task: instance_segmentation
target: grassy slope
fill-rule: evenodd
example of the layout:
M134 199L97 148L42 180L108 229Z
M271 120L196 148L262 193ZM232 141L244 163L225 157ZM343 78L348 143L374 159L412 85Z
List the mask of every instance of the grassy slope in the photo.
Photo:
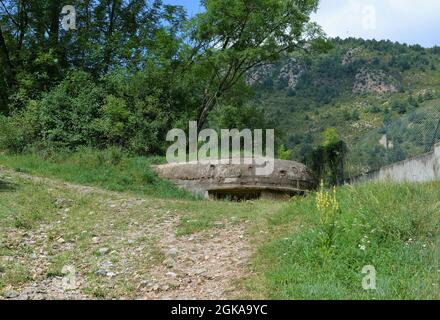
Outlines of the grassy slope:
M8 155L0 153L0 164L21 172L62 179L76 183L104 188L113 191L120 191L131 192L144 195L150 195L165 198L185 198L189 199L193 198L190 194L180 189L175 188L169 183L159 179L151 169L151 165L161 161L162 159L138 157L130 158L126 156L119 150L95 151L88 149L84 149L75 153L61 153L44 157L40 155L33 154L17 155Z
M323 231L316 213L314 197L309 197L292 203L286 208L275 215L269 222L274 229L293 219L298 219L302 224L299 230L287 233L261 247L255 263L263 275L268 296L277 299L397 299L407 299L440 298L439 246L440 242L440 191L438 183L422 185L404 185L370 184L354 187L345 187L338 190L338 197L342 210L336 221L336 230L333 244L330 249L323 245L321 239ZM377 271L377 291L364 291L361 286L362 276L361 271L364 265L373 265Z
M256 250L251 267L253 272L240 283L246 290L245 298L303 299L308 298L333 299L425 299L439 298L440 272L439 259L440 237L440 189L438 183L418 185L369 184L353 187L339 188L337 195L342 211L337 219L337 226L333 246L329 248L323 246L321 240L322 228L315 204L314 194L285 203L265 201L254 201L242 203L210 202L182 198L172 189L167 195L181 200L160 200L161 215L172 210L183 212L178 233L189 234L212 228L221 228L225 220L248 225L248 233ZM14 229L35 228L56 218L53 190L46 190L36 183L8 180L0 175L0 233L9 232ZM129 232L128 226L118 214L111 215L106 225L100 226L89 212L96 211L90 198L75 200L75 207L68 217L68 224L56 228L50 237L54 243L60 234L67 239L79 237L81 245L76 249L75 256L87 258L86 266L96 259L87 237L80 236L84 228L87 234L97 233L96 228L106 228L108 223L124 232ZM73 166L70 160L48 162L36 156L13 157L4 155L0 159L0 165L17 168L37 174L53 176L76 182L93 176L93 184L114 189L106 175L96 175L97 166L93 169L90 162L78 162ZM25 265L0 265L0 288L12 283L30 281ZM361 288L362 268L366 265L373 265L377 271L377 291L367 292ZM158 195L152 186L139 187L139 182L134 180L133 186L123 185L122 191L147 195L154 201ZM10 249L3 246L0 250L1 255L27 255L26 248ZM53 273L57 273L67 257L53 256ZM112 168L113 179L131 175L122 167ZM128 216L131 222L144 217L144 212L134 212ZM127 292L124 284L118 284L116 293ZM75 199L75 193L66 196ZM103 284L97 284L98 292ZM78 154L71 159L78 159Z

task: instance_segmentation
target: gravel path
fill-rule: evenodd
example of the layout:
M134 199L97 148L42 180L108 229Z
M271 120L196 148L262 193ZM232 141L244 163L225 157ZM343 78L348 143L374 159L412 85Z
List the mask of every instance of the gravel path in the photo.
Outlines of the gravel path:
M88 187L1 169L0 173L31 183L44 185L48 188L73 191L80 199L84 196L92 197L97 209L109 215L105 223L92 234L85 231L79 233L74 239L81 239L82 233L90 235L90 245L77 257L75 283L67 290L68 278L59 274L48 275L51 259L58 254L80 249L75 240L65 241L62 234L54 238L53 233L61 227L70 213L69 208L75 201L62 198L56 199L60 212L60 220L42 224L37 229L25 230L10 228L1 232L6 234L0 238L0 247L7 248L12 254L0 255L0 262L27 266L30 271L29 280L18 286L6 286L0 294L0 299L90 299L103 298L126 299L227 299L241 296L236 281L247 275L249 258L253 252L246 236L246 223L220 222L213 228L192 235L176 236L182 213L175 210L167 210L167 200L128 197L123 193L112 192L93 187ZM149 218L144 220L132 212L149 212ZM151 242L141 242L140 238L154 239L154 251ZM117 290L125 286L130 288L130 294ZM95 293L98 289L106 293L101 297ZM126 228L113 227L122 221Z

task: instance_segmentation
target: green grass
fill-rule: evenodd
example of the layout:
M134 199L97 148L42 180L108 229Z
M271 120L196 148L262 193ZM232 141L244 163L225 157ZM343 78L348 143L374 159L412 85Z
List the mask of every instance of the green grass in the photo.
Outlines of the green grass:
M0 266L0 289L7 284L10 285L18 285L27 282L31 280L31 276L28 268L22 264L18 263L14 264L10 264L9 266L5 267Z
M0 166L2 165L13 169L19 172L27 173L60 179L80 184L100 187L111 191L130 192L164 198L184 198L189 199L194 198L187 192L181 189L175 188L172 184L157 177L151 168L151 165L159 163L164 160L159 158L129 157L123 154L123 152L117 149L111 149L103 151L98 151L87 149L83 149L77 152L68 152L52 154L45 156L35 153L14 155L5 153L0 153Z
M440 267L439 263L440 227L440 192L439 183L424 185L414 185L368 184L355 187L345 187L338 190L338 197L342 211L336 219L336 226L332 244L328 246L322 242L324 230L315 207L315 198L311 196L299 201L292 202L288 207L280 211L269 219L269 227L275 230L293 220L301 221L302 227L298 230L278 235L275 239L261 246L255 258L254 264L259 276L252 280L254 289L257 285L266 289L266 297L273 299L440 299ZM373 265L377 272L377 290L367 291L362 288L362 268L367 265Z
M236 202L220 201L181 201L170 204L170 208L183 213L178 230L178 235L187 235L203 231L208 229L222 227L227 223L237 224L238 223L249 222L255 226L264 224L267 218L279 210L285 204L272 201L259 200L257 201Z
M54 204L54 200L46 189L40 184L18 184L16 181L12 182L6 182L0 174L0 226L14 227L20 229L31 229L43 221L50 221L55 218L55 214L56 208ZM5 186L2 189L1 185Z
M341 210L337 217L330 245L322 240L327 228L323 226L316 205L315 194L293 198L290 202L252 201L239 203L220 201L202 201L183 197L179 199L162 199L163 195L177 198L174 188L159 193L154 190L157 182L144 186L136 177L136 170L149 170L142 166L133 166L135 162L146 163L151 160L124 158L114 165L107 158L108 169L97 166L97 155L72 154L52 157L48 159L33 155L14 156L0 155L1 165L40 175L113 189L111 182L118 184L125 193L110 194L91 193L79 194L60 183L51 184L25 179L11 172L0 174L0 233L9 235L0 241L0 289L30 281L28 266L32 264L31 253L37 249L22 244L21 233L36 232L43 226L47 237L47 244L38 242L32 246L45 248L48 256L47 277L60 276L63 265L70 264L78 265L88 284L86 292L98 298L114 298L135 296L132 279L108 280L97 277L94 273L98 262L105 258L95 253L102 245L116 251L114 263L126 259L132 248L142 244L146 251L140 256L130 256L130 264L141 274L147 275L150 263L159 263L162 259L156 245L157 239L141 231L158 219L165 219L171 212L180 214L180 224L176 231L180 236L227 227L234 223L246 225L247 235L255 253L251 261L249 275L238 284L244 288L243 298L296 299L440 299L440 183L420 184L368 184L338 188L337 195ZM377 272L377 289L372 291L362 289L362 268L367 265L373 265ZM128 207L121 204L114 208L112 204L128 197L133 192L148 195L146 203ZM74 200L67 213L54 204L59 197ZM61 235L66 242L76 243L71 252L60 251L58 241ZM133 177L133 186L119 182L123 176ZM90 241L97 234L103 239L103 244L94 244ZM137 245L128 244L126 237L131 234ZM1 260L12 256L15 260Z
M187 213L181 220L180 233L186 234L219 227L223 221L239 222L248 221L248 235L257 251L251 263L256 275L243 280L241 284L247 292L243 298L296 299L440 299L440 271L440 184L370 184L342 187L336 192L342 210L337 217L334 237L330 246L324 244L323 237L325 230L316 207L316 197L314 193L307 196L294 198L288 203L279 203L267 201L253 201L242 203L212 202L207 207L205 202L178 202L172 207ZM377 290L365 291L362 286L363 266L373 265L377 273Z

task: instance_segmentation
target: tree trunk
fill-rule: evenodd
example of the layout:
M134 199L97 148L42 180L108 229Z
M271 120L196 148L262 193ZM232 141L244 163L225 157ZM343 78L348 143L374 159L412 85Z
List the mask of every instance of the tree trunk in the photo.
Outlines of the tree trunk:
M2 32L1 25L0 28L0 55L1 63L3 67L4 76L7 84L9 87L12 85L13 79L13 70L12 65L10 59L9 52Z
M214 95L206 99L202 106L201 111L198 117L198 131L202 131L204 124L205 124L210 112L211 112L214 107L216 103L217 97L217 93L214 94Z
M16 63L20 65L22 65L21 55L21 51L23 46L24 39L28 28L29 20L27 9L26 4L25 6L24 0L20 0L19 5L19 11L18 15L19 19L19 26L18 24L19 31L19 35L17 44L17 48L15 54Z
M105 74L108 70L111 62L111 58L113 48L112 47L113 45L112 40L114 28L114 22L116 9L118 0L113 0L112 3L109 16L109 26L107 32L107 41L104 53L104 60L103 58L104 66L104 70Z
M59 26L60 22L59 19L60 9L60 4L59 0L51 0L49 10L49 17L50 21L49 30L49 48L53 49L57 54L59 51L58 45L59 41Z

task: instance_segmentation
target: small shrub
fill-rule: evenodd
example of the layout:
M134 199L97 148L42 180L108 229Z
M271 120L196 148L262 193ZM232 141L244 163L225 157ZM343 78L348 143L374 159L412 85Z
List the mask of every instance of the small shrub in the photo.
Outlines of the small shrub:
M38 112L39 104L35 101L30 101L24 110L14 112L10 117L2 116L0 114L0 149L7 150L16 153L22 152L31 145L36 142L39 136L39 121Z
M292 160L293 152L293 150L289 149L288 149L283 145L281 145L278 150L279 159L284 160Z

